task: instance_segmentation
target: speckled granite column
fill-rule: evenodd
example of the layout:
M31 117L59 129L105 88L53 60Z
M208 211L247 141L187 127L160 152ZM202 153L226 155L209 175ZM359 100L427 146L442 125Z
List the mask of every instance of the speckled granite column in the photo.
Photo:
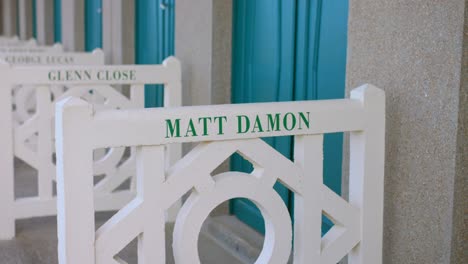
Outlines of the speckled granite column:
M457 145L456 169L455 182L454 206L452 240L452 263L468 263L468 0L465 0L465 20L464 25L463 48L460 92L459 99L459 113L458 122Z
M456 247L461 246L455 242L453 232L456 228L453 206L456 205L455 211L462 210L460 196L463 192L458 191L462 182L461 170L466 161L466 156L460 155L466 147L457 147L457 134L459 144L466 144L466 137L462 141L464 128L458 125L459 117L466 116L466 104L460 103L460 98L467 99L461 95L461 73L465 0L442 1L438 0L350 0L350 7L347 82L347 91L364 83L371 83L385 90L387 97L387 116L385 202L384 263L406 264L413 263L441 264L446 263L468 263L455 260ZM467 74L464 67L463 74Z

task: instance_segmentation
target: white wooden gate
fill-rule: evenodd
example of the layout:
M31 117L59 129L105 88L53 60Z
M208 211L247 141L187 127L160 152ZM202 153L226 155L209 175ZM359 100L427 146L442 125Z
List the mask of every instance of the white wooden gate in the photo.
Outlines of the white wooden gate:
M55 152L53 126L55 102L72 95L92 102L95 106L95 110L119 108L119 109L140 108L144 107L144 84L164 84L164 106L179 106L181 102L181 88L180 65L176 58L167 58L162 65L89 66L55 66L33 67L0 65L0 72L3 86L0 90L0 123L2 127L0 131L0 167L2 171L0 182L0 239L9 239L14 237L15 219L52 215L56 214L56 199L53 193L53 183L55 179L55 167L53 156ZM104 156L97 158L94 163L94 174L105 177L95 185L96 199L96 210L102 211L119 209L135 196L134 188L115 190L124 182L134 176L134 154L132 150L128 156L125 148L106 148ZM13 160L14 156L20 158L38 171L38 197L14 199L14 171ZM11 92L16 84L34 86L36 93L36 112L19 125L14 125L11 106L12 98ZM129 98L110 85L131 85ZM67 86L66 92L54 98L53 89L58 86ZM181 155L180 145L171 147L171 152L175 159ZM83 128L78 128L78 133ZM113 132L108 136L112 137Z
M8 37L4 36L0 36L0 45L11 44L19 43L21 42L17 36Z
M277 180L295 193L294 226L294 264L317 263L335 264L348 253L350 264L382 264L382 234L383 212L385 99L383 91L367 85L351 91L351 99L297 102L209 106L143 110L112 110L95 113L91 105L77 98L68 98L57 104L56 141L57 147L59 264L89 263L125 263L116 256L133 238L138 238L138 263L165 263L164 212L185 193L192 192L176 218L173 247L176 264L199 264L197 241L202 223L216 206L229 199L243 197L252 200L260 209L265 219L266 230L264 247L256 263L287 263L292 245L292 225L287 208L272 187ZM93 199L93 148L128 146L136 147L137 179L137 196L95 232L94 211L99 206ZM323 133L350 131L350 174L349 201L345 201L323 184ZM213 170L222 162L236 152L252 163L254 167L253 173L228 172L212 176ZM290 161L264 142L259 137L295 135L294 162ZM166 145L181 142L200 142L197 146L167 171L165 167ZM335 223L331 230L321 237L322 212Z
M51 46L47 46L27 45L1 45L0 43L0 53L13 52L63 52L63 48L61 44L55 44Z
M43 52L0 52L0 62L4 62L14 66L23 65L104 65L104 54L102 50L97 49L92 52L58 52L54 51L50 52L47 51ZM35 111L36 106L35 89L34 85L16 85L13 89L13 109L14 121L21 124L30 118ZM51 89L52 95L56 98L62 94L66 88L62 86L53 86Z
M14 37L10 38L6 38L0 39L0 46L7 46L7 47L11 46L24 47L24 48L31 47L37 47L37 43L35 39L31 39L27 41L22 41L17 38L17 37Z

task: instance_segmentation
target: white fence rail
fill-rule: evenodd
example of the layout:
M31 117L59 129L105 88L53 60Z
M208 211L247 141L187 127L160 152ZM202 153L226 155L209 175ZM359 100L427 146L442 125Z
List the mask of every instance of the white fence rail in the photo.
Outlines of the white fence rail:
M61 66L33 67L0 65L0 73L3 87L0 91L0 123L2 127L0 131L0 167L2 171L0 182L0 239L11 239L15 234L15 219L52 215L56 213L56 198L53 192L53 184L55 180L55 166L53 157L55 152L53 122L55 113L54 106L57 101L70 96L80 97L92 103L96 110L117 108L124 109L144 107L144 85L149 84L164 84L164 106L179 106L181 102L181 86L180 65L176 58L167 58L162 65L90 66ZM105 176L93 187L96 194L96 209L102 211L119 209L136 195L132 183L130 188L115 190L134 175L134 150L128 151L124 148L106 148L102 155L94 158L94 176ZM14 198L14 157L20 158L38 171L38 197ZM33 86L36 94L36 112L19 124L13 123L12 100L12 91L16 85ZM130 85L130 95L126 96L110 85ZM180 144L170 148L174 160L181 156ZM63 93L54 94L55 87L67 87Z
M46 52L10 52L0 53L0 61L14 66L23 65L104 65L104 54L102 50L97 49L92 52ZM30 118L31 118L35 111L36 105L36 97L34 85L16 85L13 89L13 98L14 120L19 124L21 124ZM65 91L66 87L62 86L53 86L51 90L54 97L57 98Z
M274 182L279 181L295 193L294 230L294 264L312 263L335 264L348 253L350 264L382 264L382 248L385 99L383 91L367 85L351 91L351 99L318 101L192 107L140 110L109 110L95 113L91 105L77 98L68 98L57 105L56 139L57 143L59 264L89 263L125 263L115 255L134 239L138 237L138 263L165 263L165 229L164 212L185 193L192 192L177 216L173 238L173 249L176 263L199 263L197 241L202 223L216 206L229 199L243 197L252 200L260 209L265 219L266 230L264 247L256 263L287 263L292 247L292 225L288 211L278 194L273 189ZM93 149L122 146L136 147L137 179L137 196L96 231L93 212L100 206L93 199ZM350 181L349 202L341 198L323 184L323 133L350 131ZM236 152L252 163L254 167L253 173L228 172L212 176L213 170L222 162ZM259 137L295 135L294 162L287 159L264 142ZM194 149L167 170L165 166L166 145L180 142L200 142ZM321 237L322 212L335 224L325 236Z
M2 44L0 40L0 53L17 52L30 52L34 53L39 52L52 52L50 53L57 52L63 52L63 48L61 44L55 44L51 46L37 46L35 40L25 43L21 42L18 44L11 43L9 44Z

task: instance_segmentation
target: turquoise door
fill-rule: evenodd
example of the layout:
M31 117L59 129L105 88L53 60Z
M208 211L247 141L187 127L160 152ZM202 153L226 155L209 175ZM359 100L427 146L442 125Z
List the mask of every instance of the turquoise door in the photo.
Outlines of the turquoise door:
M160 64L166 58L174 54L175 0L136 0L135 3L135 34L135 47L136 45L135 58L137 64ZM163 102L163 90L161 85L147 85L145 88L145 107L153 107L162 106Z
M97 48L102 48L102 0L86 0L85 3L85 51L91 51Z
M294 84L295 6L294 1L248 0L235 0L233 10L233 43L232 102L237 103L288 101L294 100L294 92L292 88ZM231 202L231 211L239 218L263 233L264 228L259 210L249 201L245 199L237 199ZM291 137L285 137L264 139L284 155L290 158L291 150ZM252 169L251 165L236 154L231 161L232 170L250 172ZM290 197L289 191L282 185L276 183L275 188L283 199L285 203L289 203Z
M54 42L58 43L61 42L61 34L62 36L61 29L61 0L54 0Z
M234 0L233 27L232 102L236 103L278 101L330 99L344 97L346 60L348 0L274 0ZM337 193L341 194L342 133L325 135L324 156L324 183ZM231 213L261 232L264 232L264 224L259 211L253 204L244 199L236 199L230 204ZM291 138L264 139L288 158L292 158L292 147L293 143ZM251 165L239 156L234 156L231 161L231 170L250 172ZM289 208L293 208L293 195L283 186L278 184L274 186ZM333 225L328 219L324 219L324 232Z

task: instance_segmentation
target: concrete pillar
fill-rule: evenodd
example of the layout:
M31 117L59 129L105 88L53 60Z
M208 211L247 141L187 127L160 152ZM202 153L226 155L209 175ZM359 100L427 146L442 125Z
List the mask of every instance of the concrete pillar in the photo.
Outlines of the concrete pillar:
M18 0L19 18L19 38L22 40L28 40L33 37L33 21L32 0Z
M215 103L226 103L230 102L231 56L232 14L232 0L202 0L198 1L186 0L176 0L176 10L175 55L181 60L182 66L182 71L184 95L184 105L203 105Z
M103 48L105 55L107 64L134 64L135 62L134 52L135 46L135 10L134 1L116 0L103 0Z
M454 255L459 255L464 240L456 241L455 236L464 233L466 246L466 225L460 223L464 213L466 219L467 151L467 83L466 44L463 28L465 20L465 0L444 1L432 0L420 1L355 0L349 1L350 7L348 42L347 91L364 83L371 83L385 90L387 97L385 191L384 250L384 263L468 263L466 256L455 261ZM465 51L462 68L462 47ZM465 188L464 194L460 188Z
M36 22L37 40L38 44L43 45L50 45L54 43L54 0L36 0Z
M451 263L468 263L468 4L465 0L465 14L463 34L463 49L462 58L461 79L459 94L459 101L457 135L455 173L453 212L452 241L452 245Z
M2 16L3 30L3 34L6 36L13 36L17 35L17 1L13 0L3 0L2 3Z
M62 43L65 51L84 51L84 0L62 0L61 7L61 16L62 20L61 24L62 32Z

